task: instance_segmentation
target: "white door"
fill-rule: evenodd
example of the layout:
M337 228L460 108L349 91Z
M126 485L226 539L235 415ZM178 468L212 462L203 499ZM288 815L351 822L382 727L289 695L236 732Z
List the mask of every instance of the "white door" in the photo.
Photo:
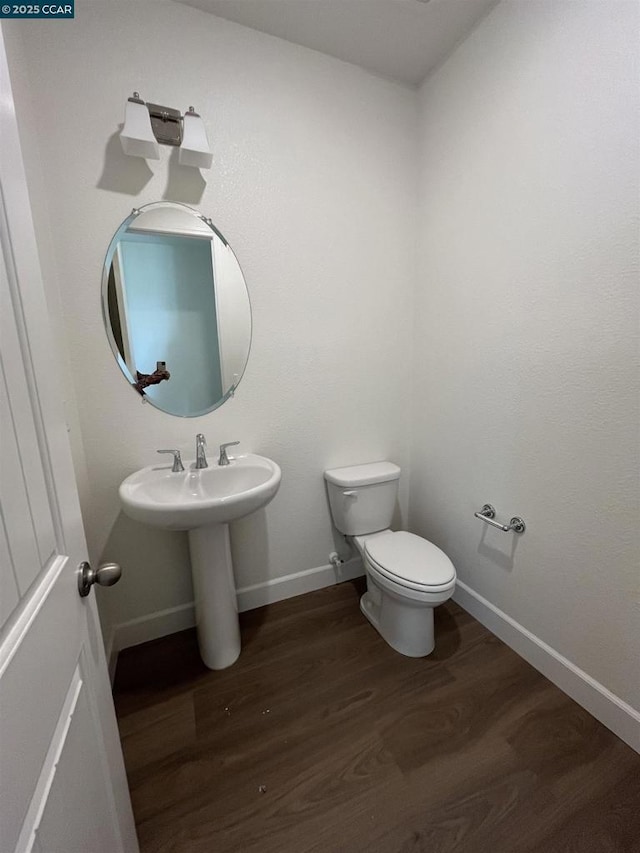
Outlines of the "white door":
M0 31L0 650L0 852L29 851L40 853L135 853L138 848L93 592L81 599L78 590L78 565L88 558L56 372L57 363L45 300L3 42Z

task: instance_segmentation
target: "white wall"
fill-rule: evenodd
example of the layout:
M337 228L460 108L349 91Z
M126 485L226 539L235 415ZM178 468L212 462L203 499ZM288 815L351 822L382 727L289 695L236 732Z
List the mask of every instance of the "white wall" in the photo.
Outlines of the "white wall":
M433 539L452 557L461 581L625 701L640 707L640 643L638 509L638 324L639 92L637 69L638 5L634 2L502 2L421 89L421 165L420 268L415 321L415 376L410 507L411 528ZM500 520L521 514L529 526L521 538L490 529L472 516L486 501L495 505Z
M77 2L75 22L12 22L6 25L28 167L35 203L49 208L40 223L50 250L45 274L52 290L59 289L86 462L87 491L82 505L92 559L116 559L124 565L123 581L100 598L105 621L118 623L188 602L192 597L185 536L149 530L121 516L116 487L127 474L156 460L156 447L181 447L192 458L196 431L206 433L213 456L219 442L240 439L242 450L267 454L282 466L281 492L266 510L238 523L232 533L238 584L244 586L326 564L334 543L322 475L325 467L389 457L406 467L410 349L409 315L414 273L416 126L416 93L338 61L172 2ZM204 418L179 420L142 404L115 366L101 321L100 286L103 259L112 234L132 207L163 198L192 203L208 215L231 243L246 276L253 307L254 335L248 370L234 399ZM205 118L214 154L213 168L204 174L177 165L177 151L163 147L160 163L124 157L117 134L127 96L135 89L146 99L185 110L192 103Z

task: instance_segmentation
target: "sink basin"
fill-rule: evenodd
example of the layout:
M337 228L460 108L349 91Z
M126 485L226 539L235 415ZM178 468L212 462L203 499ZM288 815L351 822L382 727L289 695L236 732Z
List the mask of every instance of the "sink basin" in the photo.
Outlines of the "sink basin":
M214 463L210 467L197 470L190 466L183 472L172 473L170 466L151 466L140 470L126 478L120 486L119 494L125 514L137 521L153 526L173 530L189 530L214 524L225 524L249 514L270 502L279 488L281 473L279 466L269 459L253 453L233 458L228 466L219 466Z

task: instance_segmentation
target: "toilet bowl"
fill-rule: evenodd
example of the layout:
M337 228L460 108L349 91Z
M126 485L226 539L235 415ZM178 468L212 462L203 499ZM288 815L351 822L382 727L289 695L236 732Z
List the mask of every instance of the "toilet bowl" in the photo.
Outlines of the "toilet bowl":
M391 462L377 462L325 471L332 515L336 526L358 550L362 557L367 577L367 592L361 597L360 608L364 615L393 649L406 656L422 658L434 650L434 608L450 598L455 588L456 572L450 560L437 546L420 536L404 531L393 532L389 527L396 502L400 468Z

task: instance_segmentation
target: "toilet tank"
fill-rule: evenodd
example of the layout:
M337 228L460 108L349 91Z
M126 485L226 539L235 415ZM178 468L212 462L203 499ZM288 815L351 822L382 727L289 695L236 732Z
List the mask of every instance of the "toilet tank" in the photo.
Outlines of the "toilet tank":
M326 470L324 475L327 483L330 505L334 523L337 529L345 535L357 536L376 532L390 527L395 507L401 470L396 464L386 461L363 464Z

